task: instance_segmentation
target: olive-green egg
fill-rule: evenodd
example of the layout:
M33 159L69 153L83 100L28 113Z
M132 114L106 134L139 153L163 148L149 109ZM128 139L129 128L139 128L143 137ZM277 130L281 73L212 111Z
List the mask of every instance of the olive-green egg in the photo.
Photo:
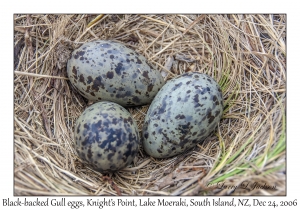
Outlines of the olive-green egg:
M164 84L164 80L160 72L152 67L148 62L145 57L122 44L117 42L106 40L96 40L98 41L89 42L84 44L73 52L67 64L67 72L71 83L80 94L91 101L109 101L117 103L123 106L133 106L137 105L150 104L156 94Z
M195 72L183 74L167 82L155 97L148 110L143 128L143 146L145 151L151 156L158 158L165 158L180 154L192 148L205 139L216 127L222 117L223 109L223 99L221 89L215 80L207 75Z
M101 172L113 172L121 169L129 165L137 154L139 142L139 135L137 126L135 121L127 110L118 104L111 102L104 101L102 102L98 102L88 107L81 115L76 122L74 133L76 151L80 158L88 163L95 169Z

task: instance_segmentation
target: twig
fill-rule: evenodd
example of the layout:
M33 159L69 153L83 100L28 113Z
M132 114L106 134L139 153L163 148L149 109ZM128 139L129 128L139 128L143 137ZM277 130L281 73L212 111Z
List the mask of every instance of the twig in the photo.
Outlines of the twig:
M44 75L32 73L18 71L14 71L15 74L28 76L35 77L47 78L51 78L60 79L69 80L69 78L56 76Z
M94 19L87 25L88 28L94 25L99 21L101 20L104 15L105 14L100 14L102 15L99 15Z

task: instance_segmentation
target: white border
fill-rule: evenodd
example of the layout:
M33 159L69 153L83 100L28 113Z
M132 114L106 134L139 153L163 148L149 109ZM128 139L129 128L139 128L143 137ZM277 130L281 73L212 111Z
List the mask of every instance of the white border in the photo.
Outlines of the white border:
M299 182L297 178L299 174L298 156L299 152L299 126L299 113L298 108L300 107L299 94L299 69L299 49L299 16L296 4L279 1L266 1L262 0L242 1L238 0L232 1L216 0L218 1L163 1L159 0L145 1L95 1L92 3L89 1L59 1L55 0L49 1L28 1L11 1L1 6L1 48L0 52L1 68L0 67L1 75L0 90L1 95L0 112L1 145L0 160L1 165L0 192L0 203L1 209L5 209L9 207L2 207L2 199L7 198L15 199L18 197L13 197L13 14L16 13L118 13L160 13L162 14L171 13L175 14L180 13L241 13L287 13L287 80L288 84L287 129L287 196L279 197L259 197L260 200L274 200L279 202L281 200L293 200L299 196ZM89 197L68 197L68 200L85 200ZM168 200L174 200L174 197L164 197ZM124 207L124 209L132 209L132 207ZM66 206L65 209L71 209ZM14 209L13 206L8 209ZM178 207L169 207L176 209ZM129 198L124 196L123 199Z

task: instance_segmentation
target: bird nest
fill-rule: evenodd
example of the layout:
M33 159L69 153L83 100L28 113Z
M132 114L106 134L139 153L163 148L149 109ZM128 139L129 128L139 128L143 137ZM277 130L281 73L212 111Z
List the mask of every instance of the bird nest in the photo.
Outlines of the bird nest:
M140 15L121 14L99 15L69 15L15 14L14 20L14 195L136 195L140 196L159 195L286 195L286 15L246 15L240 14L216 15ZM111 174L103 174L94 170L77 156L74 146L73 134L75 121L91 103L77 93L69 83L66 71L66 64L72 51L84 43L98 39L118 41L146 57L153 66L161 72L166 81L186 72L197 72L204 73L214 78L220 84L224 98L224 111L222 119L213 133L202 142L189 151L171 158L157 159L146 154L140 144L138 154L130 165L122 170ZM136 121L140 132L149 105L127 108Z

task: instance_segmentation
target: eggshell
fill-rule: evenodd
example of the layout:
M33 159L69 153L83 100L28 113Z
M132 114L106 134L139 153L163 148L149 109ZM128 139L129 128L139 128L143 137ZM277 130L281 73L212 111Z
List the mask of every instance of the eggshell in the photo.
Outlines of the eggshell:
M143 146L145 151L151 156L158 158L165 158L177 155L187 150L192 148L202 141L215 129L221 118L223 111L223 99L221 89L215 80L207 75L195 72L183 74L167 82L155 97L148 110L143 128Z
M71 83L80 94L91 101L109 101L117 103L123 106L133 106L147 104L151 103L155 95L164 84L164 80L160 72L152 67L147 61L145 57L130 49L124 45L117 42L106 40L96 40L98 41L89 42L84 44L73 52L67 64L67 72Z
M139 135L137 126L135 121L127 110L114 102L99 102L92 105L85 110L77 120L76 123L74 134L76 149L77 153L81 159L85 161L95 169L101 172L113 172L121 169L129 165L137 154L139 142Z

